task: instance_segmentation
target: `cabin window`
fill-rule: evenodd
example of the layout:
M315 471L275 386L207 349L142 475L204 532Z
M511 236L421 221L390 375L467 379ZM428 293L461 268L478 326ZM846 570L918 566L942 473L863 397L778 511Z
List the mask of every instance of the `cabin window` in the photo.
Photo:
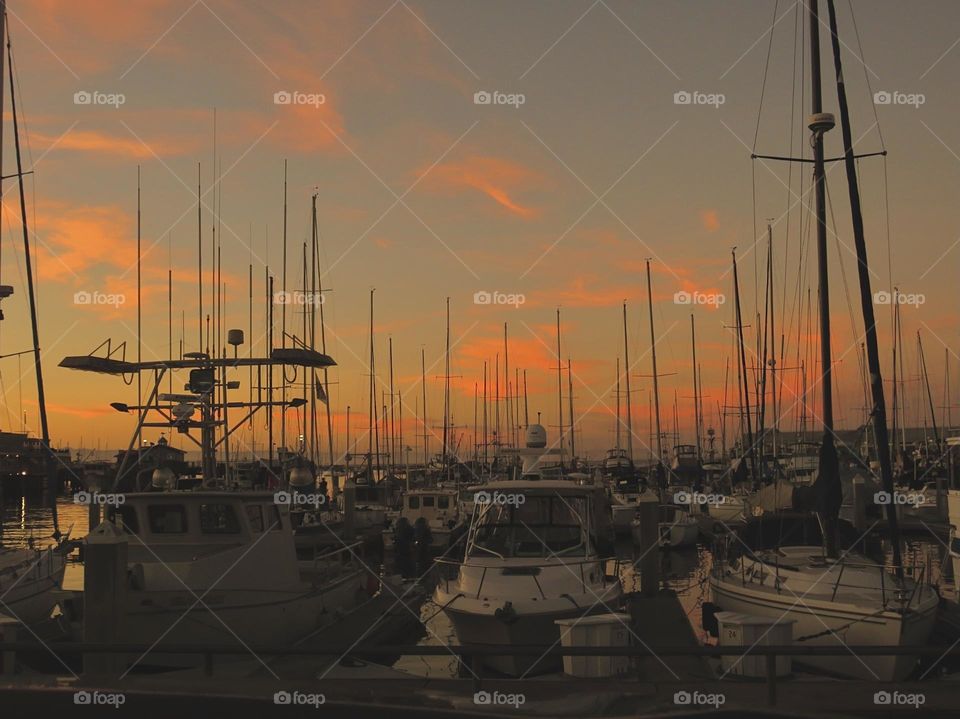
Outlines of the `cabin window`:
M449 497L445 496L437 497L438 508L443 509L448 509L450 505Z
M526 496L524 503L511 503L481 505L475 523L474 535L468 556L532 557L585 556L588 549L584 541L583 526L587 519L588 504L585 498L573 496Z
M133 534L139 534L139 523L136 511L132 506L121 505L115 509L115 521L119 521L126 532Z
M423 506L426 507L431 507L431 508L435 506L435 496L423 496Z
M420 496L411 496L408 500L408 505L410 509L419 509L420 505Z
M155 534L181 534L187 532L187 519L184 505L166 504L148 506L148 515L150 531Z
M200 522L202 534L234 534L240 532L240 526L232 505L221 503L200 505Z
M258 533L263 533L264 528L262 508L258 505L246 505L245 508L248 520L249 523L253 532Z

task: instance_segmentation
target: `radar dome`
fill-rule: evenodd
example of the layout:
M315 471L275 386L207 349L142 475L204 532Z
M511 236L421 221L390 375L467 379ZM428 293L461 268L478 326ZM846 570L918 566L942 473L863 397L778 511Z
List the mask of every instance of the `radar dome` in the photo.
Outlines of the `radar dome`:
M542 448L546 447L547 441L546 430L541 424L532 424L527 427L526 432L526 448Z

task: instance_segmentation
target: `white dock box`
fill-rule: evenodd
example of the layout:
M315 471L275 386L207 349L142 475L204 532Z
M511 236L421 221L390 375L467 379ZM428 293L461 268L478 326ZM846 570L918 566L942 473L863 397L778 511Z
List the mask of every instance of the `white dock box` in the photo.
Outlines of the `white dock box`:
M578 618L555 620L561 632L561 646L566 647L575 646L626 647L630 645L630 633L631 618L629 614L621 613L607 613ZM629 656L563 656L564 674L581 678L593 678L619 676L627 673L629 669Z
M779 619L779 621L771 618L732 612L722 611L716 613L719 632L719 644L723 647L743 647L745 650L754 646L790 646L793 642L793 627L795 620ZM739 655L722 655L721 665L724 671L732 675L755 678L767 678L766 656L749 654L745 656ZM778 655L776 659L776 676L786 676L792 672L792 660L790 656Z

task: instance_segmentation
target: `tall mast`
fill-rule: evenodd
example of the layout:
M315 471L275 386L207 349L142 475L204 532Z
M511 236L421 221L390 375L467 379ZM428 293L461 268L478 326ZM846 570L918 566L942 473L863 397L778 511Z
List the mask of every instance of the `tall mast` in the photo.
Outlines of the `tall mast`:
M822 113L819 0L809 4L809 15L811 51L812 114L809 125L814 151L814 173L818 266L819 320L822 405L822 437L819 455L819 473L816 481L823 484L825 490L818 493L818 511L823 519L826 551L828 557L834 558L838 556L837 540L838 518L842 495L840 484L838 460L834 442L833 392L829 287L828 278L825 182L823 134L834 126L834 119L832 115ZM845 153L848 163L853 163L852 143L844 131ZM868 314L867 331L874 329L872 298L871 304L863 310ZM838 92L843 92L840 68L837 64ZM858 266L863 287L863 273L867 267L862 261ZM853 203L853 212L859 212L859 201ZM834 27L832 33L835 44L837 40ZM889 455L885 448L886 457L880 461L888 461ZM880 408L884 401L880 391ZM879 378L879 365L875 369Z
M324 307L324 298L322 282L322 276L319 265L319 229L316 212L316 192L312 204L317 262L315 269L317 279L314 293L311 297L310 307L316 312L316 308L319 303L321 346L321 353L327 354ZM339 482L335 472L335 458L333 426L328 368L323 367L323 400L325 407L329 461L329 472L331 480L331 490L334 497L339 493ZM313 390L314 397L318 394L316 386ZM286 177L285 179L285 208L286 206ZM316 374L314 371L314 384L317 384ZM284 258L284 274L286 270L286 263ZM284 253L287 247L284 242Z
M747 433L746 439L747 443L746 452L741 452L741 461L745 461L747 454L750 458L754 481L759 481L758 466L756 459L755 445L753 437L749 395L749 385L743 336L743 328L739 287L739 280L735 248L732 251L735 306L735 314L739 349L740 379L740 384L742 388L742 403L743 411L742 416L745 420Z
M396 462L395 457L395 406L394 381L394 371L392 341L392 335L388 339L389 375L389 388L391 400L390 404L389 425L390 423L389 431L388 450L390 458L390 465L394 466Z
M560 309L558 308L556 312L556 329L557 351L556 350L558 377L557 379L558 395L558 414L559 436L560 462L563 466L564 430L562 392L562 369L561 350Z
M625 396L626 424L627 454L631 461L633 460L633 454L632 441L633 437L632 426L631 394L630 381L631 367L629 357L629 347L627 323L627 304L625 300L622 306L625 368L626 392Z
M527 377L526 368L523 371L523 381L524 403L524 424L525 428L529 426L528 399L527 388Z
M446 297L446 304L445 359L444 388L443 444L442 467L447 479L449 479L449 464L448 460L449 452L449 439L450 393L449 389L450 375L450 298Z
M922 375L923 380L927 396L930 413L931 425L934 435L936 445L939 453L940 445L940 438L935 415L935 410L932 397L932 392L930 386L920 332L918 329L917 333L918 351Z
M7 30L7 58L11 105L11 112L13 123L22 229L30 311L34 362L41 427L41 439L45 452L45 460L47 479L47 490L51 504L55 538L59 540L60 536L55 496L55 470L50 442L41 359L38 320L26 207L18 121L12 65L12 51L9 30ZM0 8L6 25L5 3Z
M374 295L375 289L371 287L370 294L369 324L370 334L369 357L369 419L367 465L370 483L374 482L373 464L374 440L374 435L376 424L376 411L374 353ZM379 457L377 460L379 465Z
M571 360L568 356L567 362L568 382L568 394L570 437L570 446L571 462L576 456L576 437L573 398L572 369Z
M482 446L483 444L483 461L485 467L488 460L488 370L487 361L483 361L483 409L482 413L483 419Z
M700 420L700 409L697 378L696 341L694 316L691 312L690 320L691 325L692 366L693 374L694 421L695 429L696 452L699 460L701 453Z
M654 395L654 408L657 460L658 465L662 467L663 463L662 438L660 415L659 390L656 357L656 342L652 304L652 285L649 259L646 259L646 267L648 298L648 306L652 364L652 372Z
M505 414L507 419L506 432L509 442L513 442L513 416L511 408L511 392L509 368L508 341L508 330L507 323L504 321L503 330L504 362L504 381L506 389L505 400Z
M142 260L141 245L142 241L141 226L141 169L138 164L137 171L137 230L136 245L137 261L136 265L137 283L137 361L139 365L142 361L142 280L141 270ZM138 423L136 435L138 462L142 446L142 423ZM137 377L138 404L142 404L142 373L138 368Z
M429 450L428 439L429 437L427 425L427 396L425 378L425 352L423 347L421 347L421 366L422 374L421 378L422 396L422 420L423 442L423 457L424 467L429 461Z
M287 162L285 158L284 163L283 203L282 242L282 265L281 280L283 296L287 300L287 167ZM286 447L286 384L285 373L281 373L282 384L281 389L281 441ZM286 301L281 304L281 347L285 348L287 335L286 318Z
M617 356L616 361L616 408L615 431L615 447L618 451L621 447L621 441L620 426L621 422L620 413L620 398L621 394L620 385L620 377L621 377L619 356Z
M891 420L892 424L891 465L896 465L898 446L897 433L898 411L898 375L897 371L898 355L898 334L897 330L898 324L898 314L899 310L898 301L898 290L895 286L893 289L894 317L892 337L892 416Z

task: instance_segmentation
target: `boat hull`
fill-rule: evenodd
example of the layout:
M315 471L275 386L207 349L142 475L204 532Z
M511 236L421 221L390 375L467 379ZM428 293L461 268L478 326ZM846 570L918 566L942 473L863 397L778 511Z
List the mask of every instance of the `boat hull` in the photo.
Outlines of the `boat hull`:
M842 643L849 646L888 645L921 645L928 642L935 621L937 602L933 597L915 610L903 614L894 611L874 612L851 605L799 597L789 592L780 593L743 585L736 579L727 577L722 580L712 577L713 601L720 610L770 618L776 622L794 622L794 639L810 637L797 643L802 645L835 646ZM913 671L917 657L855 656L852 651L849 656L807 656L794 660L829 673L873 681L901 681Z
M25 568L26 576L14 577L0 585L0 598L3 602L0 606L0 614L7 614L28 625L37 623L47 619L57 602L56 591L61 589L65 570L65 559L59 552L51 549L45 551L35 559L29 560Z
M611 611L619 606L619 589L601 595L602 603L591 597L577 597L590 604L580 607L571 606L571 602L565 599L512 604L513 612L504 613L483 600L460 598L444 611L453 625L458 641L462 644L497 645L527 645L542 646L544 651L535 655L525 654L489 656L483 658L484 665L508 676L520 677L558 671L562 668L562 658L558 656L544 657L548 647L559 645L561 640L560 629L556 624L557 620L570 619ZM542 604L536 609L526 605Z
M128 594L123 626L123 637L132 644L200 647L214 645L281 646L291 644L317 629L336 622L355 607L362 590L358 573L350 573L317 589L296 591L256 589L219 592L215 588L208 592L198 590L195 594L185 591L135 591ZM165 653L155 653L137 663L152 666L191 666L199 663L198 655L176 655Z

